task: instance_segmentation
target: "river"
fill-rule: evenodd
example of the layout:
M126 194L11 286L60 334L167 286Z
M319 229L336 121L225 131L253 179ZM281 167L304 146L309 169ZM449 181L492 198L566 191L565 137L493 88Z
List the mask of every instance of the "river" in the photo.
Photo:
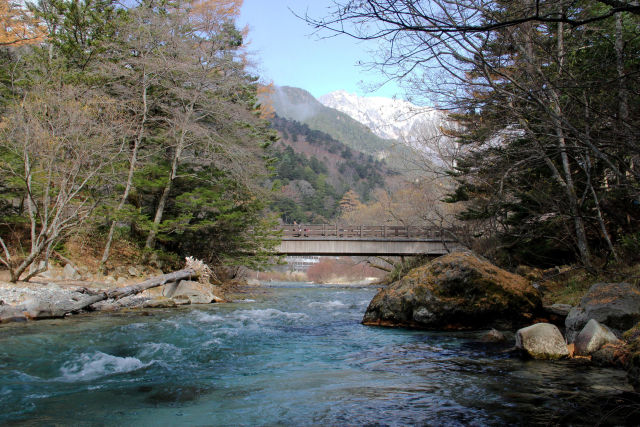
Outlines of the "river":
M623 371L593 367L569 361L554 362L524 361L505 351L512 343L497 346L479 342L480 333L445 333L366 327L359 323L375 289L280 283L266 287L262 291L234 303L151 311L147 314L83 315L66 319L0 326L0 425L125 425L148 426L177 425L463 425L628 423L630 390Z

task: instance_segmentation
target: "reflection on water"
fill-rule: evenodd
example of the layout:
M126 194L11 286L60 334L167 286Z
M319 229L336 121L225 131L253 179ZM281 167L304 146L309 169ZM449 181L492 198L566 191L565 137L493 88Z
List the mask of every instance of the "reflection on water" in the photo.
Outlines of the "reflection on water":
M190 425L431 424L448 425L519 424L633 424L637 417L630 415L640 406L621 371L596 368L568 361L554 362L522 361L509 355L508 346L481 344L478 333L443 333L364 327L359 322L375 289L347 288L288 284L268 287L267 292L230 304L153 311L151 316L132 315L90 316L47 322L0 327L0 424Z

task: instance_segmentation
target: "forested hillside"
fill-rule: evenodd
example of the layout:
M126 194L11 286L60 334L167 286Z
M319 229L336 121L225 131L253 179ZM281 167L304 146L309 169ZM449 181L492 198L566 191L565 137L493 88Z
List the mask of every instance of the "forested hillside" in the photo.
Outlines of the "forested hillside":
M27 9L16 2L4 2L0 49L0 263L11 272L11 280L26 279L46 269L53 252L63 250L67 237L84 233L90 246L102 253L102 266L108 265L112 242L125 240L145 250L145 258L197 256L214 265L225 263L259 264L276 240L269 237L274 224L265 213L269 195L263 185L268 176L266 149L276 138L257 108L257 79L246 71L242 33L234 25L241 1L193 0L166 2L145 1L126 7L110 0L41 0Z
M311 222L320 223L333 220L342 213L341 202L346 203L345 194L351 190L347 198L355 196L361 201L369 201L375 188L384 188L397 174L389 169L384 161L376 160L373 156L356 151L325 133L298 122L276 116L271 119L273 128L278 131L280 139L273 149L273 155L275 159L273 183L275 200L272 204L272 209L280 214L284 222Z
M363 124L353 119L346 114L323 105L308 92L299 88L284 86L275 88L273 92L264 100L272 105L279 116L308 125L310 129L317 130L329 135L336 140L341 142L350 148L372 156L377 159L386 159L388 164L399 170L402 163L398 161L398 151L400 147L397 141L383 139L377 136Z

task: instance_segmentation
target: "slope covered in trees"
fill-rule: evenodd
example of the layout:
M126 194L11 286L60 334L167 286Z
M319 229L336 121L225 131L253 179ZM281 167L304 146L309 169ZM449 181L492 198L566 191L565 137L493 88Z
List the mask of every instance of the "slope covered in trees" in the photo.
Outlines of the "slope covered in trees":
M276 113L281 117L307 125L311 129L319 131L329 135L336 140L341 142L353 150L372 156L376 159L385 160L389 166L399 171L403 171L405 158L408 151L397 141L380 138L373 133L368 127L352 118L348 115L335 109L324 106L309 93L303 89L285 86L275 87L273 92L264 98L265 103L272 105Z
M103 244L102 264L108 263L113 236L124 237L145 248L149 256L154 250L178 256L193 255L215 264L240 262L251 264L263 262L276 240L271 235L272 221L264 214L268 200L263 184L268 174L265 149L275 140L275 134L259 116L256 79L248 73L242 45L243 35L234 25L242 1L196 0L165 2L143 1L128 9L110 0L41 0L28 10L12 4L12 23L3 22L0 71L0 264L11 271L12 280L27 279L46 267L51 254L71 234L82 230ZM15 21L25 25L18 32Z
M359 199L369 200L375 188L384 188L397 175L388 169L384 161L375 160L372 156L352 149L329 135L298 122L276 116L271 119L273 128L279 132L280 140L273 146L274 172L273 182L275 199L271 206L274 211L279 212L284 222L311 222L320 223L336 219L341 213L340 202L347 191L354 191Z

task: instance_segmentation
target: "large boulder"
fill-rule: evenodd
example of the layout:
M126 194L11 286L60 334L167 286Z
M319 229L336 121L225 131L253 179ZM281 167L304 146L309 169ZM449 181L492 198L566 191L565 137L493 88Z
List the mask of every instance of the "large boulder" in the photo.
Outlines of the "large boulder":
M163 296L180 300L185 298L188 298L191 304L207 304L213 302L218 302L220 299L216 297L213 291L213 287L209 284L205 284L194 281L182 280L177 285L174 283L165 285L163 292Z
M591 319L585 326L575 339L575 353L578 355L589 355L597 351L606 344L614 344L618 345L622 343L611 330L594 319Z
M23 311L25 316L29 319L36 320L64 317L68 311L69 305L67 301L45 301L33 298L35 299L28 299L18 306Z
M555 325L547 323L539 323L520 329L516 333L516 347L535 359L560 359L568 356L569 354L565 341L560 331Z
M501 329L508 329L528 323L541 306L541 301L539 295L526 279L496 267L489 262L469 252L456 252L435 259L430 263L412 270L404 277L378 293L369 305L363 319L363 324L368 325L413 327L427 329L478 329L494 327Z
M578 334L591 319L595 319L600 323L618 331L627 330L640 321L640 290L629 283L598 283L593 285L583 297L578 306L571 309L565 321L567 341L573 343Z

